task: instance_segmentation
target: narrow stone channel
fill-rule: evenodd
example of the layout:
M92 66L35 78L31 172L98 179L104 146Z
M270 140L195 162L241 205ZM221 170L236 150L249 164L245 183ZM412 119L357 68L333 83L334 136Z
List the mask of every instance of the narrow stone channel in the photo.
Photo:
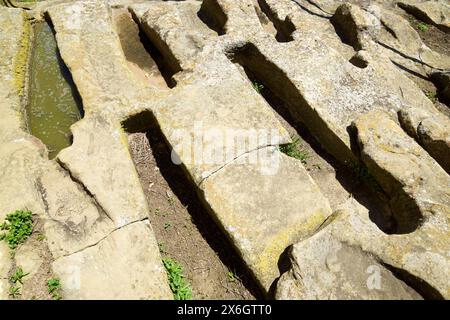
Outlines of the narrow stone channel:
M70 146L72 138L70 130L70 126L81 118L83 114L81 100L71 78L70 73L60 57L55 38L51 27L46 23L39 23L35 25L35 35L30 74L30 90L29 103L27 109L28 123L30 132L46 144L49 151L49 158L54 158L61 149Z
M145 133L138 132L129 134L130 151L150 208L150 221L156 236L162 257L173 259L181 265L188 284L192 289L192 295L194 299L241 299L250 300L263 297L238 257L233 251L230 245L204 208L193 189L189 188L189 184L180 167L173 164L170 158L170 152L156 129L152 128L149 132Z

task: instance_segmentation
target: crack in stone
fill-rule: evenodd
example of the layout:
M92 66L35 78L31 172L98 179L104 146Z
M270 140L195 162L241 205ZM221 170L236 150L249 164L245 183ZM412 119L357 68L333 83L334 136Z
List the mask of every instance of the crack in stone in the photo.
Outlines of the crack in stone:
M130 222L122 226L118 227L111 231L99 240L96 242L92 244L86 246L71 253L66 254L59 257L54 260L54 262L55 262L60 259L66 257L79 253L85 250L96 246L105 240L115 232L121 229L129 226L136 223L142 222L150 219L147 217L141 219Z
M89 189L84 185L82 181L74 177L72 173L68 167L59 159L57 157L56 161L60 166L69 176L72 181L76 184L81 187L84 192L90 197L99 211L99 212L104 214L108 219L114 223L116 223L115 222L112 217L108 214L107 210L103 208L103 207L99 202L95 195L91 193Z
M433 66L432 66L425 62L417 58L412 57L406 54L395 48L388 45L381 41L377 40L375 42L385 48L390 50L404 58L428 67L432 69L439 70L444 70Z
M279 145L280 144L275 145L271 144L267 144L245 152L237 156L228 162L224 164L212 172L210 173L199 182L198 184L199 188L204 182L205 181L213 175L214 175L221 170L227 166L231 164L242 157L246 155L251 153L256 152L262 149L272 147L278 147Z

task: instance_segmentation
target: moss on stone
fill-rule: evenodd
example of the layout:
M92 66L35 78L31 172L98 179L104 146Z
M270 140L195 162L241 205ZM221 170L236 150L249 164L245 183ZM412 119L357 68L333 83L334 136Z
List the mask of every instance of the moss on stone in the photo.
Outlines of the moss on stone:
M23 23L22 34L19 45L19 49L17 54L14 60L14 69L15 83L19 96L23 97L25 93L25 89L27 73L27 67L30 48L31 27L31 23L29 22L27 13L24 10L22 13Z

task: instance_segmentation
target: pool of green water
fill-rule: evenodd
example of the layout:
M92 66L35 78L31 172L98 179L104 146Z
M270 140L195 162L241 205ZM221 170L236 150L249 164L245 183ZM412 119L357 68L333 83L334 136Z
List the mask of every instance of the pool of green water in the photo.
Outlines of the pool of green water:
M71 145L72 141L70 126L77 121L81 119L83 111L80 97L73 83L70 73L60 57L55 38L51 28L47 23L40 23L35 25L35 35L30 74L30 89L29 102L27 110L28 122L29 128L32 134L46 144L49 150L49 158L54 158L60 150Z

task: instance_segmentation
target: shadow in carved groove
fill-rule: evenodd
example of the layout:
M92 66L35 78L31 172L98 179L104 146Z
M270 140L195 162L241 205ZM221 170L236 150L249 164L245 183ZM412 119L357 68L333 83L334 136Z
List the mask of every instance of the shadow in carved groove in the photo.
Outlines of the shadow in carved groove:
M369 217L382 231L388 234L404 234L414 232L421 225L421 216L412 202L403 197L402 206L398 206L396 199L388 199L370 175L367 169L358 159L358 152L347 151L355 158L354 169L339 162L332 155L335 151L339 152L347 148L340 140L328 127L317 113L311 107L285 73L272 62L268 61L253 44L248 44L228 53L228 57L232 62L241 66L251 82L256 82L264 86L261 94L271 107L293 127L297 132L314 150L321 157L334 167L338 181L357 200L369 210ZM359 180L363 182L365 187L361 189L361 184L354 182ZM326 152L321 143L327 144L328 148ZM392 213L385 208L391 208ZM353 140L352 146L356 145ZM351 139L353 134L349 133ZM335 150L329 146L334 146Z
M169 145L160 129L154 116L150 111L145 111L128 119L122 123L124 129L128 134L137 133L145 133L158 168L161 174L168 184L170 189L187 209L193 223L207 243L214 251L225 266L230 270L237 271L242 282L245 287L252 295L258 299L264 298L263 294L252 277L250 272L228 239L225 235L225 231L220 228L220 223L215 221L208 205L201 195L194 183L189 177L183 165L177 165L172 162Z
M276 18L270 7L265 0L257 0L259 6L261 10L265 15L273 24L277 32L275 37L278 42L289 42L293 41L292 33L296 30L295 26L290 20L288 16L284 21Z
M145 49L157 65L161 74L164 78L169 88L174 88L177 84L173 76L182 70L182 69L178 61L173 54L168 46L160 37L157 32L144 23L140 22L138 17L130 10L132 16L139 29L139 36Z

